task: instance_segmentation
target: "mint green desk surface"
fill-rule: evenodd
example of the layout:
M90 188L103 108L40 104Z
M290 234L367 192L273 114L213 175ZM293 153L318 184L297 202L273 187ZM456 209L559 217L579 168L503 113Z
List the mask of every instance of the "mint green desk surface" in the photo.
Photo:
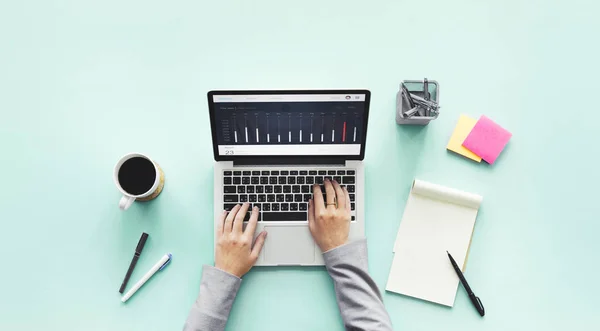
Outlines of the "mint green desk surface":
M383 290L392 260L392 247L411 183L414 177L484 195L475 228L466 276L488 313L480 319L461 287L452 309L390 293L383 296L396 330L599 330L597 298L600 294L600 210L598 206L600 110L597 103L600 53L598 1L312 1L52 1L4 1L0 6L0 184L0 330L180 330L197 295L202 265L213 263L213 160L206 91L214 89L368 88L373 92L366 155L366 214L370 272ZM330 279L323 268L255 268L244 279L227 330L343 330ZM511 131L513 138L495 165L478 164L447 152L445 146L460 113L478 117L484 113ZM156 201L137 204L124 213L117 209L119 195L112 181L113 166L123 154L133 151L145 152L156 159L166 172L166 188ZM427 127L398 127L394 120L395 95L402 79L421 79L425 76L440 82L441 116ZM142 230L151 235L129 285L134 284L164 253L173 252L173 262L140 290L127 304L120 303L119 287Z

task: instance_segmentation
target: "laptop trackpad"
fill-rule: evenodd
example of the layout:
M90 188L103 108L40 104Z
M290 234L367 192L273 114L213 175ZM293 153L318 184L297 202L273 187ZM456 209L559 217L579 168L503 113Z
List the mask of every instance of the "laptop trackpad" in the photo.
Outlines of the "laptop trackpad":
M296 265L314 263L315 245L310 233L308 226L268 226L263 229L269 233L264 247L265 253L264 257L267 263L286 265Z

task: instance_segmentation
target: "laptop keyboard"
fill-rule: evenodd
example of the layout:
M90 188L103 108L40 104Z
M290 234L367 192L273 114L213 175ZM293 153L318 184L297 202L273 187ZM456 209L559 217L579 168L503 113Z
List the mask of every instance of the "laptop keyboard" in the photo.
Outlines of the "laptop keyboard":
M249 202L252 207L257 206L260 211L258 221L264 222L283 221L308 221L308 202L312 197L312 184L320 184L326 202L326 193L323 184L325 179L335 180L348 190L351 203L351 220L355 221L355 211L356 171L352 169L316 169L270 170L223 170L223 205L225 210L230 210L237 204ZM246 216L245 221L249 221L250 211Z

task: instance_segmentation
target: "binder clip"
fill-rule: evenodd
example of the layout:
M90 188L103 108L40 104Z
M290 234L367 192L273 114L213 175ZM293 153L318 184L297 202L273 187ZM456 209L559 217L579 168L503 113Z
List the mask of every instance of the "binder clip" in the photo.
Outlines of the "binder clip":
M414 80L406 80L401 83L399 92L397 93L396 104L396 122L401 125L427 125L431 121L437 118L439 114L439 86L438 82L424 78L424 81Z

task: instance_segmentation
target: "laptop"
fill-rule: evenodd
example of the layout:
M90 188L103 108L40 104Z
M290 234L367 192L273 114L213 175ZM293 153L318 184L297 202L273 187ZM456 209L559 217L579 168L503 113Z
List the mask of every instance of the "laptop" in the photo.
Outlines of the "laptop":
M209 91L208 98L215 164L214 169L214 214L218 216L224 209L229 210L239 203L248 202L253 206L258 206L260 210L256 235L265 229L269 234L256 265L263 266L293 265L302 266L324 265L322 253L312 239L308 226L308 201L312 196L312 187L314 183L322 185L325 178L334 179L347 188L350 195L351 213L350 240L364 237L364 171L363 162L365 151L370 94L368 90L292 90L286 91Z

